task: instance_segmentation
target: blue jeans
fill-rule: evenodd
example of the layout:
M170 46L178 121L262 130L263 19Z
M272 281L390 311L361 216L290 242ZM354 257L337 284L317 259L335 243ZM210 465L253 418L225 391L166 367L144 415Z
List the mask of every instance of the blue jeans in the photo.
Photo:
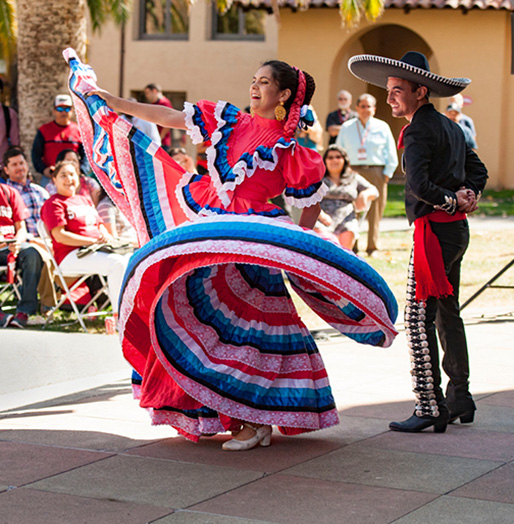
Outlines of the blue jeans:
M37 312L38 300L37 290L43 265L42 259L38 251L28 243L23 243L17 258L16 265L17 269L20 270L23 283L20 290L21 299L17 305L17 312L22 312L28 315L32 315ZM8 248L0 249L0 265L6 265L9 252Z

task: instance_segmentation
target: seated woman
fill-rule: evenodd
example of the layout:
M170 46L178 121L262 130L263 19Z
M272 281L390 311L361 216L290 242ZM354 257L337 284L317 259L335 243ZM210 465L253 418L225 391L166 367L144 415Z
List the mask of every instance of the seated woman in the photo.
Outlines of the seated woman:
M98 205L100 198L100 184L93 178L86 175L80 171L80 159L77 153L71 149L67 149L60 152L56 158L56 162L66 161L75 162L79 175L79 186L76 193L83 196L90 198L94 205ZM47 184L46 189L51 196L57 192L52 180Z
M340 145L332 144L327 149L323 157L326 169L323 181L329 188L321 203L321 211L314 229L322 236L331 238L334 234L343 248L352 249L359 233L359 226L356 213L368 209L370 202L378 198L378 190L360 175L351 170L348 154Z
M131 255L124 255L94 251L82 257L77 256L80 247L113 241L90 199L76 193L79 185L79 175L75 162L61 161L56 166L52 176L52 181L55 185L57 192L44 203L41 210L41 217L51 234L54 253L56 261L65 273L81 273L94 272L107 277L108 291L114 313L118 312L118 301L124 274Z

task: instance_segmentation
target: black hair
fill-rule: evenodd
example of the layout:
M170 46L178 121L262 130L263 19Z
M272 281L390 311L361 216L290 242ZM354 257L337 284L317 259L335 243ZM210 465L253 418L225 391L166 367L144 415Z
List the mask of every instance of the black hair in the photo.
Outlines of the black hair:
M274 60L268 60L261 65L268 66L272 69L272 77L277 83L280 90L290 89L291 95L284 105L285 109L289 110L296 97L298 85L298 74L296 70L288 64L282 61ZM315 82L312 76L304 71L304 74L306 82L306 89L304 99L300 105L309 105L310 103L316 87Z
M5 167L8 163L9 159L21 155L23 156L26 161L27 157L23 149L19 146L14 145L9 147L3 156L3 164Z
M154 83L150 83L146 85L144 89L157 90L158 92L162 92L161 86L158 84Z
M64 160L67 153L74 153L77 157L80 163L80 156L78 152L70 148L66 149L65 149L59 152L56 158L56 163Z
M51 174L52 179L56 177L63 167L68 166L66 165L74 166L72 167L76 170L77 176L81 177L80 176L80 169L77 169L76 163L72 161L62 160L58 162L57 161L55 167Z

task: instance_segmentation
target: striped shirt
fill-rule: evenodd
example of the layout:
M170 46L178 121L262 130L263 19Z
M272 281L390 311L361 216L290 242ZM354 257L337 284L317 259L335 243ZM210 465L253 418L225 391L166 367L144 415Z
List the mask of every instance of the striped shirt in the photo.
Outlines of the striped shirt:
M18 190L24 202L30 213L30 217L25 220L28 233L38 237L37 228L37 222L40 218L40 211L43 204L49 197L48 192L42 187L27 180L27 181L24 185L7 179L6 184Z

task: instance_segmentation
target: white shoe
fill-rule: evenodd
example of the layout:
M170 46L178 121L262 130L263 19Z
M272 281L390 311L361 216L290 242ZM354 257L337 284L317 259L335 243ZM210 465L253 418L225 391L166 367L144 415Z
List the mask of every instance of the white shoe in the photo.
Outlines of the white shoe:
M271 426L265 426L255 427L249 424L243 425L251 428L255 431L255 435L249 439L243 440L238 440L234 439L224 442L221 448L226 451L242 451L251 449L260 444L263 448L269 446L271 442L271 436L272 430Z

